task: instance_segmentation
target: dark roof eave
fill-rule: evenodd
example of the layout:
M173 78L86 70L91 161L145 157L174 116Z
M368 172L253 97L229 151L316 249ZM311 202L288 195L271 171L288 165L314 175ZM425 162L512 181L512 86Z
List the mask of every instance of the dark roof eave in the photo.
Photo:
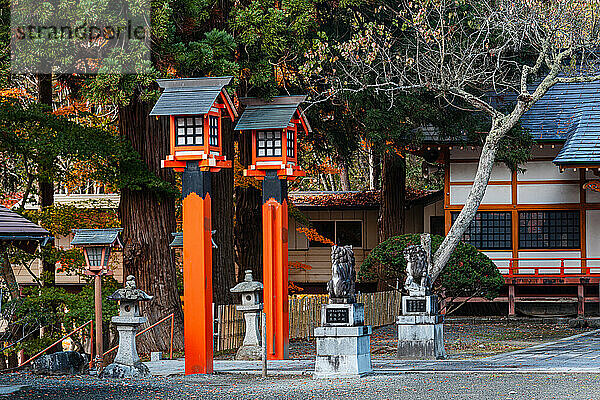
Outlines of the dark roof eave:
M301 204L294 204L297 208L308 211L313 210L377 210L380 206L379 204L359 205L323 205ZM427 205L434 203L443 199L443 190L438 190L415 199L407 200L406 205L407 208L420 204Z
M600 160L589 160L585 161L553 161L553 162L556 166L565 167L567 168L572 165L572 166L585 167L590 167L594 168L596 167L600 167Z
M8 241L12 242L17 241L38 241L43 246L49 242L54 240L54 237L47 235L12 235L0 234L0 242L4 241Z

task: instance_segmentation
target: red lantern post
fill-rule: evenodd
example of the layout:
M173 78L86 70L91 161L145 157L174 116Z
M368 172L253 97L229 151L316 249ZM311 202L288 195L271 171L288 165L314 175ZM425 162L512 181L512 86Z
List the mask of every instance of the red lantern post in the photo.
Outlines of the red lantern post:
M288 262L288 221L287 196L287 182L305 174L298 165L298 130L310 131L310 126L299 106L305 99L305 95L276 97L270 101L254 98L246 98L241 101L246 107L235 129L252 135L252 163L243 173L247 176L253 176L262 181L263 191L263 265L264 307L267 318L267 358L272 359L285 359L289 357Z
M108 263L110 257L111 249L115 247L123 247L118 234L123 230L118 228L111 229L76 229L72 231L76 234L71 242L71 246L82 247L87 267L85 273L94 277L94 296L95 326L96 330L95 337L95 346L96 354L94 362L99 372L103 367L103 353L102 306L102 300L101 277L104 275L112 275L112 271L109 270Z
M223 168L231 168L232 164L222 153L222 132L221 123L223 118L235 119L237 115L235 108L224 87L231 81L232 77L168 79L157 81L164 91L149 115L170 117L170 153L161 165L182 173L184 282L184 306L185 374L213 373L213 325L212 302L212 252L211 229L211 173L219 171Z

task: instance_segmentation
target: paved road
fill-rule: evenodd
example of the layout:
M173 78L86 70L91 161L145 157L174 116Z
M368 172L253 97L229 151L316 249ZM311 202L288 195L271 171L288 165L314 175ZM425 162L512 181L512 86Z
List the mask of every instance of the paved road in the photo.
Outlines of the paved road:
M178 400L205 399L353 399L435 399L439 400L462 399L546 400L551 399L600 399L600 330L552 343L478 360L421 361L379 360L374 361L376 374L360 379L313 380L310 373L314 364L308 360L297 360L273 362L269 366L277 373L264 379L254 374L259 371L259 363L220 361L215 362L216 370L221 372L214 375L182 376L183 360L175 360L149 364L156 376L138 381L128 380L104 380L89 376L75 377L39 377L26 373L0 374L0 387L11 388L27 385L18 392L6 395L0 394L0 399L22 400L43 399L49 400L160 399Z
M160 399L177 400L207 399L274 399L278 400L303 399L335 400L340 399L403 399L470 400L474 399L491 400L531 400L568 399L579 400L600 399L600 375L576 374L472 374L438 373L434 374L413 374L375 375L357 380L335 380L317 381L305 376L272 377L265 379L256 376L242 375L221 375L180 377L156 377L150 380L135 381L64 378L36 378L22 374L8 383L6 375L0 375L0 384L14 384L18 381L28 382L29 387L7 397L11 400L127 400L139 399L156 400ZM0 399L7 398L0 395Z
M552 373L600 373L600 329L549 343L535 346L525 349L481 359L428 361L407 361L392 359L376 359L372 361L375 373L384 374L395 374L403 372L464 372L531 373L535 372ZM280 361L269 361L268 366L270 373L284 375L310 375L314 369L314 360L284 360ZM244 373L261 374L261 363L249 361L227 361L215 360L214 365L215 372L226 373ZM183 374L184 370L184 359L177 360L165 360L147 364L153 374L160 376Z

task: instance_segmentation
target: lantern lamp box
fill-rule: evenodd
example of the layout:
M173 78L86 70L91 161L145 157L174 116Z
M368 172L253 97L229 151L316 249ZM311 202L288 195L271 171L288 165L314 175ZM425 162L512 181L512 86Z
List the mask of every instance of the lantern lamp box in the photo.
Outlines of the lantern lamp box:
M183 171L188 161L198 161L201 170L216 172L223 168L230 168L233 163L222 154L222 118L229 118L233 121L238 115L235 107L225 88L231 81L233 77L216 77L173 79L162 79L157 81L160 87L164 90L150 114L154 116L170 116L170 153L162 163L163 168L170 167L179 172Z
M108 262L110 257L111 249L115 248L123 248L120 236L123 228L110 228L108 229L73 229L75 236L71 242L71 246L83 248L84 256L89 270L93 275L100 271L105 271L106 274L110 274L113 272L108 269Z
M300 106L307 96L279 96L269 100L254 98L242 98L241 103L246 107L234 129L252 135L252 164L243 172L247 176L253 176L259 179L264 178L267 170L275 170L280 178L285 178L292 180L299 176L305 175L298 165L298 131L311 132L311 128Z

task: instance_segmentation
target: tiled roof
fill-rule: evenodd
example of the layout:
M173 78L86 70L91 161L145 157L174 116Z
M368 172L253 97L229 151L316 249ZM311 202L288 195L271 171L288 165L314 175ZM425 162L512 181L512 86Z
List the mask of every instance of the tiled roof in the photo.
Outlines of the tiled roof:
M541 141L548 141L561 142L567 139L575 130L584 128L583 124L573 127L577 121L591 121L600 119L600 82L584 82L580 83L559 83L555 85L523 115L520 121L521 125L530 132L534 139ZM456 138L442 137L436 129L430 126L420 128L423 142L427 143L431 142L440 144L447 143L453 143L457 144L466 140L464 136ZM494 107L501 109L506 108L510 109L515 100L515 94L499 94L490 99Z
M531 109L521 118L521 124L530 131L535 140L564 140L575 132L581 129L586 130L589 122L600 119L600 82L585 82L583 83L559 83L552 87L545 96L533 105Z
M120 244L119 233L124 229L120 228L113 228L109 229L74 229L75 236L70 244L75 246L79 245L83 246L88 245L96 246L105 245L111 245Z
M297 105L272 105L268 106L251 106L246 108L243 113L234 130L272 129L282 129L288 126L297 109Z
M579 110L570 127L568 134L568 138L561 150L553 162L558 165L562 166L567 165L583 165L596 166L600 165L600 111L596 113L584 112L590 110ZM600 104L595 106L596 110L600 109Z
M234 129L238 131L260 129L281 129L286 128L297 111L300 113L308 129L310 130L308 122L299 107L301 103L305 100L305 96L279 96L269 100L263 100L256 98L244 98L240 100L246 107Z
M22 216L10 210L3 206L0 206L0 242L9 242L27 251L33 252L39 241L43 245L52 238L51 234L46 230Z
M223 88L231 81L232 77L224 77L214 78L211 77L207 78L167 79L162 79L157 81L160 87L165 88L163 92L150 113L150 115L196 115L208 113L211 108L219 96Z
M381 200L381 196L380 191L339 191L335 192L327 191L297 191L288 193L288 197L293 204L300 208L314 207L333 208L331 207L366 208L375 208L379 207ZM406 195L407 203L425 201L430 198L434 201L437 195L441 196L441 191L432 191L407 188Z
M173 239L171 243L168 245L171 247L178 247L182 248L183 246L183 232L174 232L176 233L172 233Z

